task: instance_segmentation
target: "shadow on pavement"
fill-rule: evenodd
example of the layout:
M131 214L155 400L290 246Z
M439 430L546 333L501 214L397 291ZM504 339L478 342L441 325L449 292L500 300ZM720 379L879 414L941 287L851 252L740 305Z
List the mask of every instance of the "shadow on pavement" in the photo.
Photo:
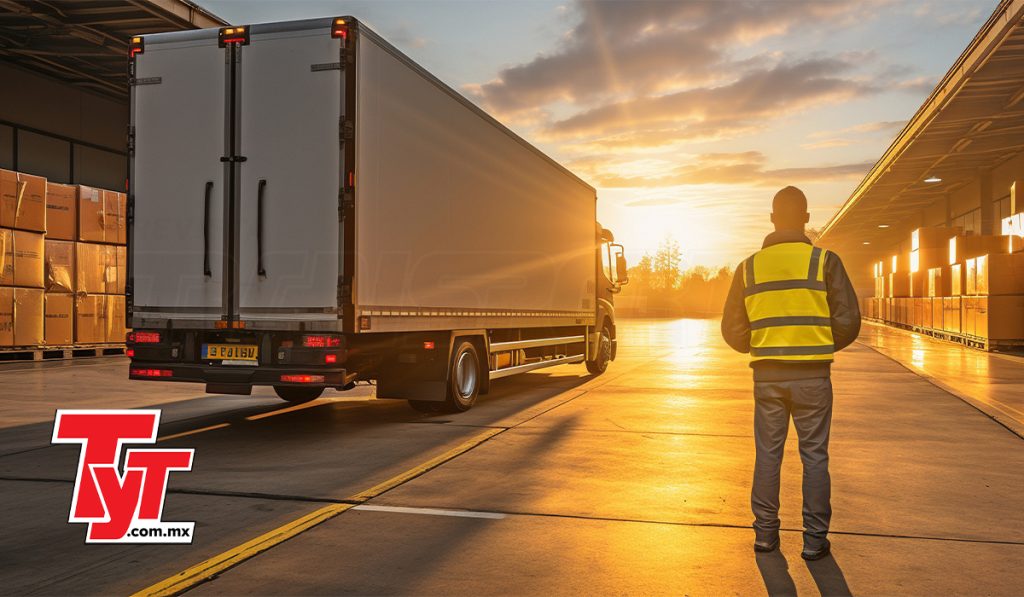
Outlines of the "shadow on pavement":
M792 596L797 596L797 590L794 581L788 572L788 562L779 549L766 553L755 553L756 562L767 592L771 597Z
M817 587L823 596L848 597L852 595L843 573L833 555L830 555L820 560L807 562L807 566Z

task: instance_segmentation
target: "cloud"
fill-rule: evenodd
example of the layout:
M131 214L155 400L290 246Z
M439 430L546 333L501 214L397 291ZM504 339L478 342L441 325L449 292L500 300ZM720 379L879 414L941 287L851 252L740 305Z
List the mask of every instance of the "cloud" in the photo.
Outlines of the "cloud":
M838 76L855 68L851 62L834 57L805 60L793 63L783 63L770 68L753 70L734 82L717 87L689 89L664 95L617 102L590 109L551 124L545 131L553 137L605 134L640 127L664 127L682 123L686 126L676 128L675 135L686 137L712 135L751 125L752 121L761 121L784 114L801 110L811 105L840 101L878 91L873 83Z
M766 169L767 159L761 152L750 151L738 153L713 153L700 155L688 163L671 167L666 163L661 174L623 175L608 172L615 167L608 166L595 178L601 187L659 187L685 185L724 184L751 186L773 186L783 184L801 185L812 182L831 181L863 177L873 165L874 161L868 161L844 164L774 169ZM643 205L643 203L635 202L629 205Z
M659 0L607 1L581 1L574 4L581 19L555 51L537 56L529 62L501 69L494 80L470 89L491 109L507 114L545 104L563 101L578 104L592 104L616 98L641 96L671 88L716 83L723 73L734 72L750 59L736 61L729 55L733 49L745 47L768 37L783 35L794 29L824 23L839 27L849 19L871 15L870 8L880 0L834 0L830 1L792 0L784 2L703 0L686 2L670 2Z

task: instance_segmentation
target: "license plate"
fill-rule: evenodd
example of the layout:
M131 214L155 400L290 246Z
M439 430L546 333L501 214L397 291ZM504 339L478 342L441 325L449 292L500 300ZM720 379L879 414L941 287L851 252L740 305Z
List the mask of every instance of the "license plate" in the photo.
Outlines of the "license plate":
M244 363L255 363L258 359L258 345L226 344L204 344L202 347L202 358L209 360L221 360L228 364L240 361Z

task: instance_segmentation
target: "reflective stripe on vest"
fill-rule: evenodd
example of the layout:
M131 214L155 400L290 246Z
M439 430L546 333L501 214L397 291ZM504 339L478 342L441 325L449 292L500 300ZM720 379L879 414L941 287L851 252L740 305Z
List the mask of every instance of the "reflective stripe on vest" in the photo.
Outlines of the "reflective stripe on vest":
M820 248L801 242L777 244L761 250L743 263L744 287L744 300L751 327L751 356L754 361L766 359L788 361L833 361L834 346L824 275L824 252Z

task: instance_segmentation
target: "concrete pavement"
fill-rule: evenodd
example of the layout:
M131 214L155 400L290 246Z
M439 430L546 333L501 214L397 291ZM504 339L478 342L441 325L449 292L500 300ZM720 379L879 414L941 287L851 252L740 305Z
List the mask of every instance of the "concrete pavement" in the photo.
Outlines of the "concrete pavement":
M782 552L755 556L750 547L749 484L753 466L751 383L744 356L731 353L717 334L717 321L625 321L618 359L602 377L590 377L582 366L565 366L501 381L469 414L435 416L418 415L402 403L373 400L370 388L330 396L302 408L289 408L264 392L255 397L203 397L191 386L126 382L123 360L0 373L0 510L5 518L0 545L0 593L120 593L138 590L323 506L350 497L490 430L496 434L468 451L191 589L198 594L371 594L1017 594L1024 581L1024 441L1004 426L1024 391L1024 363L980 353L956 356L953 345L929 341L924 349L890 331L867 329L863 342L841 354L835 368L836 396L832 443L834 556L813 564L800 560L800 467L792 432L783 469ZM165 408L161 436L186 434L160 444L197 448L194 471L173 475L165 519L198 521L193 546L83 546L84 527L65 523L77 449L48 445L54 408L156 406ZM985 374L966 382L963 370L984 361L1002 386L982 392ZM929 370L915 368L913 350L924 350ZM977 409L987 400L999 422Z

